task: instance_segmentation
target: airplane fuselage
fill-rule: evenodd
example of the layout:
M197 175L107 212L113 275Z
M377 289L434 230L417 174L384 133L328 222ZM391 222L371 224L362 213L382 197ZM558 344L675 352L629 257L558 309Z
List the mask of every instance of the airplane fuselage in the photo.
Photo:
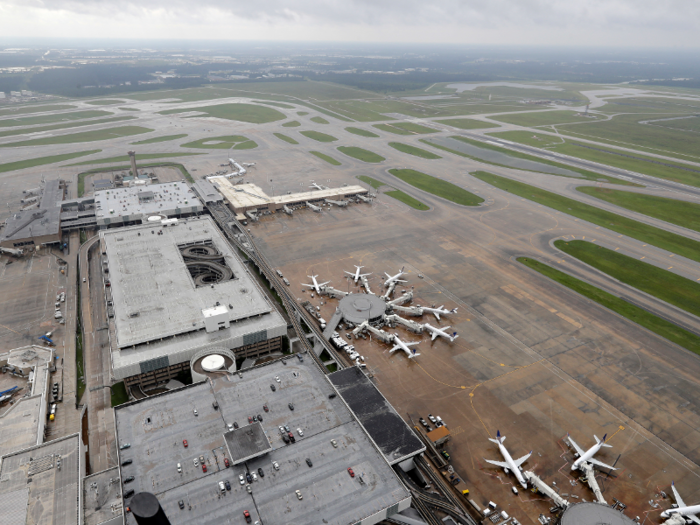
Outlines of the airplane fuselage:
M602 444L598 443L590 448L573 463L571 470L577 470L585 462L594 457L597 452L602 448Z
M700 505L692 505L694 506L680 507L676 508L667 510L661 513L661 516L665 518L671 517L673 514L688 515L694 515L700 513Z
M527 488L527 482L524 478L520 470L516 465L505 446L499 442L498 444L500 452L504 459L505 463L509 465L509 469L515 476L523 488Z

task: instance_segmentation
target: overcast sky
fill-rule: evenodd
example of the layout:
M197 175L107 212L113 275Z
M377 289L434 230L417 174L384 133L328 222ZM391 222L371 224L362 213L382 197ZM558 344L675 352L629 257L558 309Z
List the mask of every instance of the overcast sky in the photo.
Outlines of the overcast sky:
M4 37L54 37L190 39L381 42L434 42L439 43L604 46L700 47L700 0L295 0L78 0L0 0L0 34Z

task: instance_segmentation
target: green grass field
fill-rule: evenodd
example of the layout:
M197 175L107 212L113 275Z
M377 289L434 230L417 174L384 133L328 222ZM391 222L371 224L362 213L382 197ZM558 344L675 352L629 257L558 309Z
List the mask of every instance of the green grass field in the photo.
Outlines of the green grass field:
M700 242L618 215L536 187L482 171L471 172L471 175L498 188L527 199L610 230L685 257L700 262Z
M119 107L118 109L125 111L133 111L137 112L141 110L137 108L127 107Z
M235 149L251 149L249 148L241 148L237 147L251 141L246 136L234 135L236 136L229 136L209 137L187 143L181 145L180 147L206 149L229 149L233 147Z
M621 151L603 147L589 145L580 143L567 137L565 144L551 136L534 134L529 132L502 132L491 134L504 139L546 149L550 151L596 162L618 168L698 187L700 187L700 168L681 163L657 159L640 154Z
M672 199L657 196L589 186L582 186L575 189L583 193L621 207L683 227L700 232L700 204L695 202Z
M310 153L314 155L320 159L332 165L337 166L341 165L341 162L330 156L329 156L317 151L310 151Z
M340 152L345 154L358 160L369 163L378 163L387 159L373 152L357 147L353 147L341 146L337 148Z
M288 136L281 133L274 133L274 136L290 144L295 144L293 145L299 144L299 142L292 138Z
M616 115L612 120L595 122L589 124L563 125L557 128L562 134L600 140L620 146L631 147L662 154L678 154L694 160L700 159L697 136L684 130L680 130L642 124L638 121L649 120L649 115Z
M482 129L498 127L498 125L489 123L467 118L457 118L453 119L443 120L438 120L435 122L451 126L456 128L468 130L475 129Z
M700 355L700 337L679 327L672 323L650 313L643 309L629 303L592 285L533 259L521 257L516 260L530 268L626 318L684 348Z
M137 163L140 167L142 160L159 159L164 158L181 157L199 155L201 155L205 153L185 152L175 152L173 153L145 153L137 154ZM71 166L78 166L98 164L103 164L119 162L128 162L131 160L127 154L122 156L118 156L87 161L65 165L62 167Z
M403 181L417 188L460 205L469 206L476 206L483 202L484 199L449 182L411 169L390 169L389 173Z
M330 135L323 133L311 130L307 131L301 131L300 133L308 138L315 140L319 142L333 142L338 140L338 139Z
M290 121L283 124L281 125L284 127L298 127L302 124L298 121Z
M43 145L63 144L76 143L92 142L117 138L141 134L155 131L151 129L138 126L123 126L120 127L56 136L3 144L0 147L13 147Z
M365 175L360 175L362 176L357 176L358 179L370 185L373 189L378 189L386 184L381 181Z
M297 112L297 115L300 116L305 116L309 114L309 112L304 111L301 111Z
M110 392L111 396L111 407L115 407L119 405L123 404L129 401L128 393L127 393L125 385L123 381L113 384Z
M690 280L674 273L643 261L583 240L575 240L571 241L557 240L554 244L556 248L581 261L626 284L686 311L696 316L700 316L700 282Z
M20 115L21 114L27 114L43 112L58 111L76 108L78 106L62 104L49 104L51 105L28 106L13 108L6 108L0 109L0 117Z
M414 146L402 143L394 142L389 142L388 145L397 150L408 154L427 159L434 160L443 158L431 152Z
M345 130L356 135L357 135L370 138L377 138L380 136L379 135L364 129L353 127L346 127Z
M577 173L587 180L598 181L604 181L613 184L635 186L639 187L640 185L630 182L583 169L563 164L558 162L511 150L493 144L472 140L464 137L452 136L451 138L470 144L474 146L499 152L514 157L568 170ZM466 157L475 158L429 142L425 140L420 141L439 148L448 150ZM485 162L490 163L482 159L476 159ZM492 164L499 165L497 163Z
M580 122L593 122L602 118L591 115L590 117L578 116L578 112L554 110L554 111L523 112L516 114L501 115L490 117L494 120L526 127L531 127Z
M87 104L99 106L113 105L118 104L122 104L126 102L125 100L109 99L104 99L100 100L85 101L86 105Z
M28 126L42 124L49 124L61 122L67 122L92 118L103 117L113 115L113 112L98 110L87 110L83 111L79 111L66 113L14 118L8 118L0 120L0 127L15 127Z
M133 116L120 116L88 121L78 121L60 124L56 124L45 126L40 126L28 128L10 128L0 132L0 137L14 136L32 133L37 133L46 131L50 131L103 124L133 120L137 118Z
M437 133L437 130L413 123L407 122L398 122L400 123L384 124L379 124L372 126L378 129L400 135L409 135L424 134Z
M102 150L97 149L97 150L84 151L66 154L43 157L30 159L2 164L0 164L0 173L23 169L33 167L60 162L76 158L101 152Z
M258 105L246 104L220 104L195 108L166 110L158 113L168 115L192 111L204 113L209 117L253 123L259 124L282 120L286 118L284 114L272 108Z
M393 190L383 193L415 209L423 211L431 209L426 205L413 197L407 194L400 190Z
M257 100L253 100L254 103L261 104L269 105L283 108L288 109L294 109L294 106L293 106L279 102L267 101Z
M189 136L186 134L180 134L176 135L172 135L157 137L140 141L130 143L133 145L139 145L156 143L163 142L180 139Z
M329 121L321 117L317 116L316 116L309 119L313 122L320 124L329 124Z

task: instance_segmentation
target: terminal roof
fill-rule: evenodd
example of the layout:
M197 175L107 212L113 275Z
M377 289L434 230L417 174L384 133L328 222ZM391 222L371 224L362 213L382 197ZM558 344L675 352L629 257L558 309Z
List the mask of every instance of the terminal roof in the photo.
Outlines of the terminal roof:
M234 465L238 464L266 453L272 450L271 445L266 436L261 423L257 422L250 425L247 425L226 433L224 436L231 460Z
M359 367L349 367L333 373L328 376L331 382L336 388L344 400L355 414L367 432L382 452L387 462L393 465L424 451L426 447L402 419L391 405Z
M118 188L95 191L95 205L97 219L103 219L121 217L140 217L146 215L156 215L163 212L183 208L189 208L200 204L196 195L184 181Z

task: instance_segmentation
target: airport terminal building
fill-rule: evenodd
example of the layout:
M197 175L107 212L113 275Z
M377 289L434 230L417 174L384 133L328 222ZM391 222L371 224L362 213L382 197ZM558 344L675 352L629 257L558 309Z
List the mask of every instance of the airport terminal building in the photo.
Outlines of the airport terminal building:
M167 381L183 370L192 369L194 380L203 379L194 372L195 364L211 354L224 357L222 372L234 372L236 359L258 357L268 353L281 351L288 324L253 277L248 268L232 249L209 216L179 220L173 219L100 232L113 373L115 380L124 380L127 386L139 385L145 388Z

